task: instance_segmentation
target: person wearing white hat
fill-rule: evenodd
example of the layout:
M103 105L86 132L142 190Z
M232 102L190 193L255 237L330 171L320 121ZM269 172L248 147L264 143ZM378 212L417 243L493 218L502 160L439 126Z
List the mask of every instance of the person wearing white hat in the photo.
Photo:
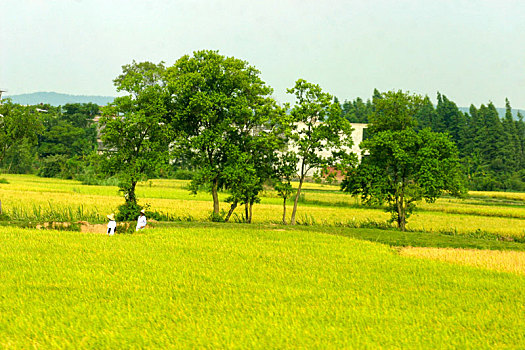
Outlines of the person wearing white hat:
M145 228L147 223L147 220L145 215L145 211L143 208L140 212L140 214L137 221L136 231L138 231Z
M112 214L107 215L107 217L109 220L107 227L107 234L110 236L114 235L117 227L115 219L113 212Z

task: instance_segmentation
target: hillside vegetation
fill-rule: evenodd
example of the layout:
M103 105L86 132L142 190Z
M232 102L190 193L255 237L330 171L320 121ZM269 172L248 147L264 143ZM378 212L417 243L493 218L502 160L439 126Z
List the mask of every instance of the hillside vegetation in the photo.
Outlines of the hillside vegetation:
M36 92L24 94L10 95L3 96L12 100L13 102L25 105L31 105L48 104L54 106L62 106L66 104L79 103L93 103L102 106L112 102L114 98L110 96L80 95L76 95L52 92Z

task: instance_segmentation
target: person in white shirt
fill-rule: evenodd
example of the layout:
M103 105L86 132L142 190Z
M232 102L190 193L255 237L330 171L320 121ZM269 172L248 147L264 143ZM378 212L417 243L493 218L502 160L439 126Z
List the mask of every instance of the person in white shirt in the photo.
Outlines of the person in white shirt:
M137 222L136 231L138 231L145 228L146 227L147 221L145 214L145 210L143 209L142 209L138 218Z
M110 236L114 235L117 227L115 219L113 212L112 214L107 215L107 217L109 220L107 227L107 234Z

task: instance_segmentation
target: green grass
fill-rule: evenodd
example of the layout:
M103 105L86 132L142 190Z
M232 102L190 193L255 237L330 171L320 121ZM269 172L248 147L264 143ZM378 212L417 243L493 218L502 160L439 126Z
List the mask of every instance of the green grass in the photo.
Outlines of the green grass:
M424 232L403 232L395 230L365 229L353 229L327 228L319 228L318 231L375 242L386 244L391 246L404 247L410 246L415 247L455 248L472 249L503 250L525 251L525 244L521 242L503 241L497 239L496 235L485 238L478 238L463 234L454 235L452 234L428 233Z
M181 229L186 228L205 228L212 229L224 227L228 227L233 230L236 229L265 229L291 231L301 231L314 232L335 235L384 244L394 247L424 247L447 248L477 249L482 250L500 250L525 251L525 243L520 242L500 240L496 235L482 237L475 237L463 234L451 234L420 232L414 232L412 231L404 232L394 229L360 228L321 225L301 226L282 226L263 224L225 224L194 222L179 222L175 223L156 223L158 227Z
M405 257L386 245L346 237L350 231L368 236L379 230L344 230L341 235L315 231L313 227L298 229L266 226L191 224L174 227L159 227L141 234L109 236L74 232L40 231L1 227L0 235L0 346L7 348L288 348L521 348L525 347L525 277L516 275Z

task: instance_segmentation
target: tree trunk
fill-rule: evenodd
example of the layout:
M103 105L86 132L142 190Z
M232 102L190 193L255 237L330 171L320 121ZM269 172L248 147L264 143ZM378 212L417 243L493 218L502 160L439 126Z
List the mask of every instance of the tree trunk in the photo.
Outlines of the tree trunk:
M219 215L219 207L218 188L218 179L214 179L212 184L212 188L213 206L213 214L215 215Z
M398 215L398 225L401 231L405 232L406 230L406 214L403 207L402 209L401 207L401 211Z
M228 222L229 220L229 219L237 206L237 201L233 201L235 202L232 202L230 209L227 214L225 218L225 222Z
M250 201L249 208L249 214L248 221L246 222L251 223L252 221L252 213L253 203L254 202Z
M246 201L245 206L245 222L248 222L249 216L249 205L248 201Z
M405 232L406 230L406 206L404 202L404 196L402 195L396 200L397 208L397 219L398 227L401 231Z
M135 191L136 186L137 182L132 180L128 189L126 198L125 199L127 203L130 203L136 205L137 203L137 201Z
M298 203L299 198L302 186L304 180L304 176L305 175L301 176L298 189L296 194L294 202L294 206L292 212L290 223L291 225L295 225L296 222L295 219Z
M282 224L285 225L286 225L286 199L288 198L284 197L283 198L283 213Z

